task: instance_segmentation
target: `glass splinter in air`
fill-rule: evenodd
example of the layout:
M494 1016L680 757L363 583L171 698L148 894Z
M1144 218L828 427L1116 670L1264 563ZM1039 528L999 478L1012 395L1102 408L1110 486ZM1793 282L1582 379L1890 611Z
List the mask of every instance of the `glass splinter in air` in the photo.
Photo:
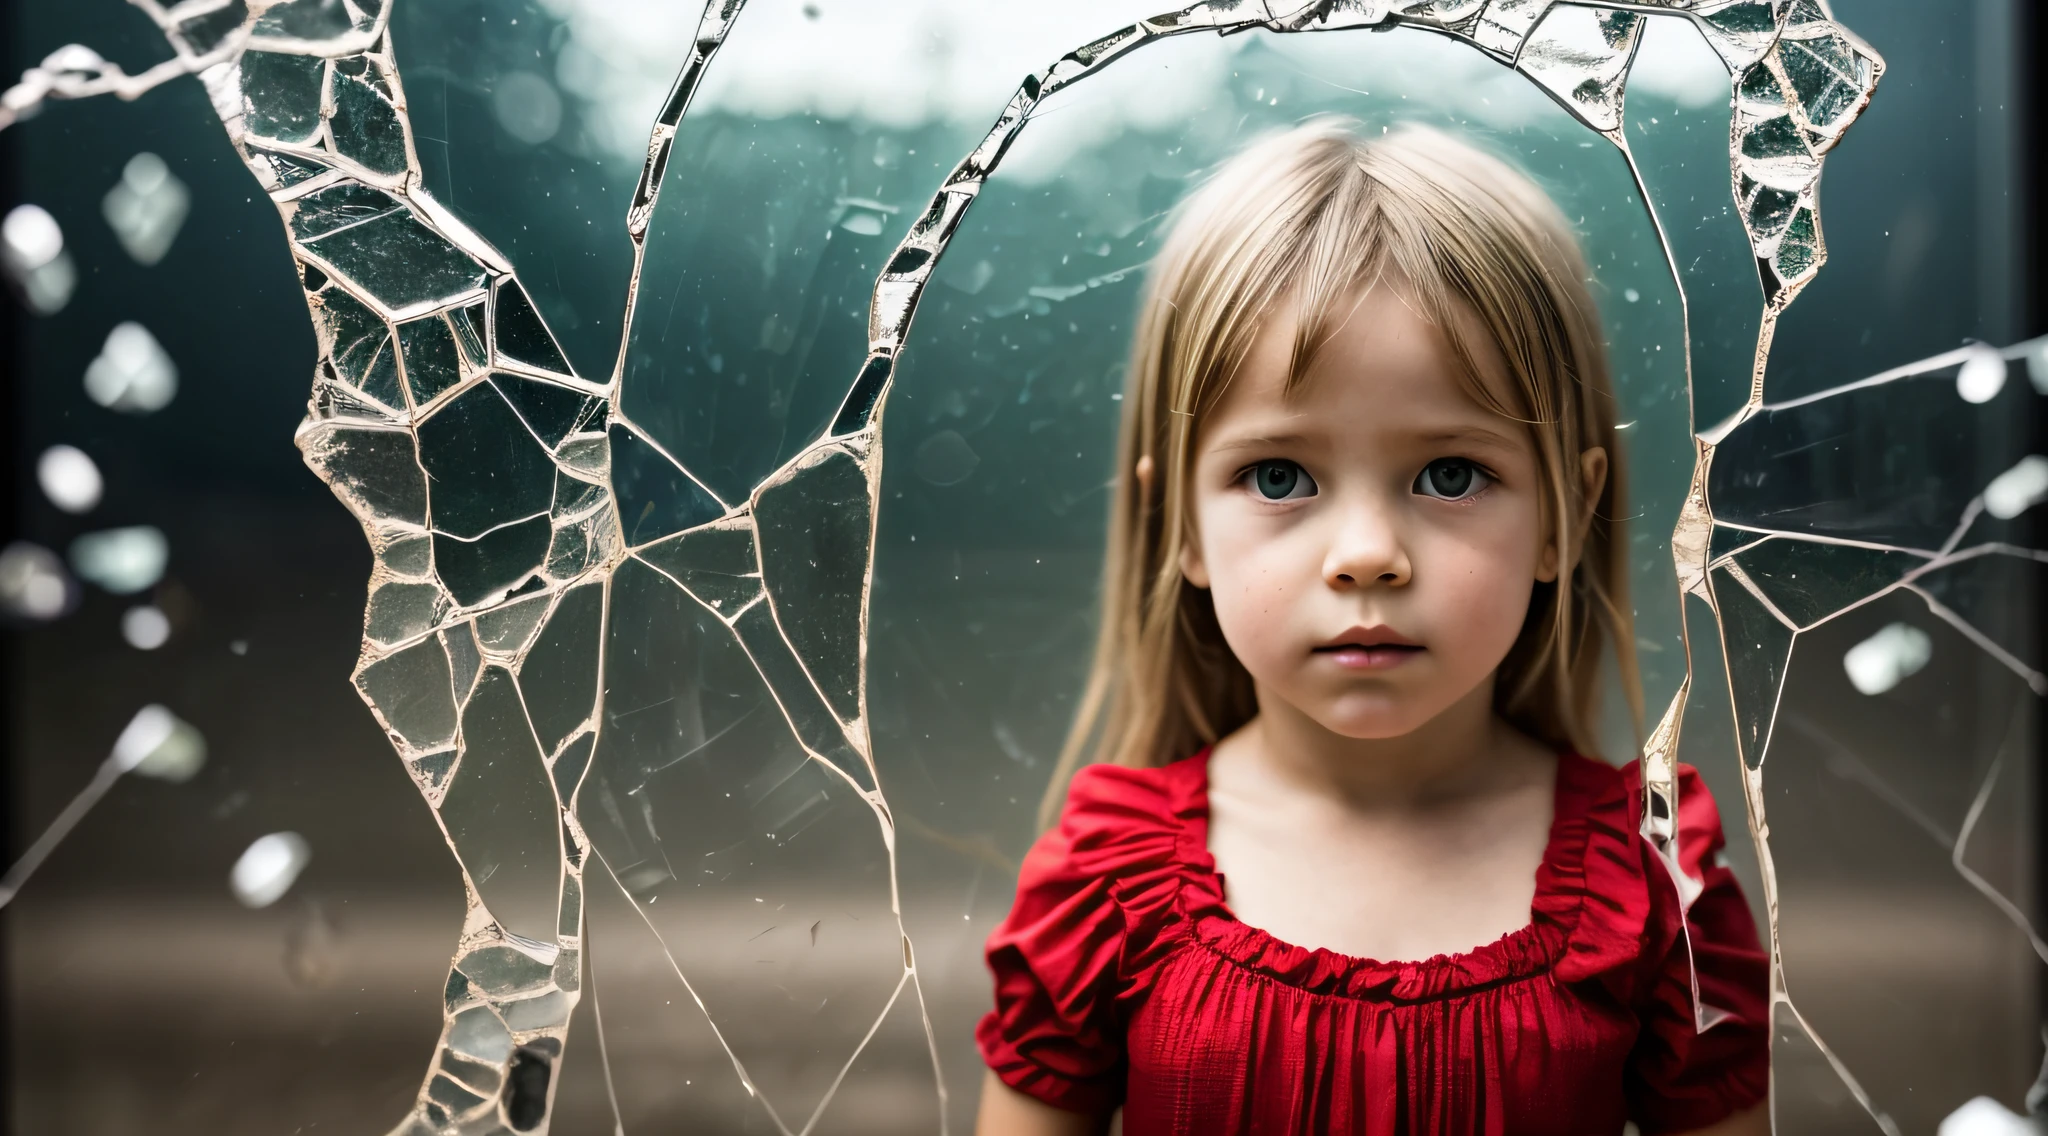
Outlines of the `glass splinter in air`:
M445 988L443 1036L412 1112L399 1133L544 1130L588 957L586 904L625 902L659 936L650 908L678 871L651 804L678 758L626 715L697 687L741 695L773 713L734 716L709 699L664 719L704 762L749 761L750 790L783 832L814 822L823 801L859 804L866 828L836 833L854 856L879 856L889 880L859 902L883 914L849 957L872 969L875 1016L851 1051L831 1055L841 1080L886 1016L925 995L894 891L895 822L874 767L864 670L885 399L924 289L971 206L1040 104L1140 47L1189 32L1316 32L1409 26L1445 33L1530 78L1582 125L1617 146L1642 184L1623 131L1627 82L1648 16L1604 7L1528 0L1212 0L1110 32L1027 77L980 144L955 166L888 259L870 297L867 358L845 360L846 395L823 434L745 492L721 491L621 410L625 352L606 376L577 374L507 260L424 189L388 24L390 0L286 0L224 25L216 8L161 20L186 71L201 74L233 142L284 218L321 350L299 443L307 461L359 520L376 555L355 682L433 810L464 873L469 909ZM1730 159L1734 194L1765 302L1754 365L1732 398L1692 398L1698 434L1691 485L1670 541L1679 588L1713 611L1724 647L1750 826L1763 865L1775 949L1778 913L1761 791L1781 690L1800 636L1884 595L1903 593L2041 694L2039 647L1989 617L2000 588L2043 569L2014 524L2048 489L2048 459L2016 452L1982 480L1924 474L1966 468L1943 448L1977 444L1986 418L2037 395L2048 357L2033 343L1989 361L1980 347L1799 400L1766 402L1763 365L1774 321L1825 261L1816 202L1822 161L1870 99L1884 64L1815 0L1670 0L1660 10L1694 23L1731 75ZM624 222L635 253L624 323L630 335L650 225L685 110L740 11L741 0L711 0L651 132L645 165ZM1898 432L1926 461L1910 478L1833 493L1838 452L1797 443L1840 430L1844 417ZM667 939L678 976L749 1096L780 1132L809 1130L839 1085L803 1100L768 1093ZM1670 846L1680 728L1696 674L1689 672L1645 743L1645 836ZM1926 664L1926 633L1889 628L1843 665L1874 690ZM91 53L47 61L22 84L39 98L127 88ZM2001 768L1993 764L1966 826L1943 837L1959 871L2021 923L2018 909L1964 863L1969 834ZM1799 1015L1778 965L1773 988L1785 1027L1827 1053ZM1831 1053L1828 1059L1881 1128L1896 1129ZM1992 381L2010 363L2036 381ZM1702 1029L1718 1011L1695 997Z

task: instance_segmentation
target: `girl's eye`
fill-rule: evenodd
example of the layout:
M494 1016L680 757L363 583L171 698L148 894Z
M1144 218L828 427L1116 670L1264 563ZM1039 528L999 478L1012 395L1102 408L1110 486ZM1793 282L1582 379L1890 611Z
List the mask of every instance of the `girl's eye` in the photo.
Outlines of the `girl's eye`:
M1431 462L1419 473L1413 491L1421 495L1453 501L1469 498L1489 484L1488 476L1467 459L1445 458Z
M1316 483L1297 463L1283 459L1263 461L1255 465L1248 473L1256 493L1263 499L1276 501L1301 498L1315 495L1317 491Z

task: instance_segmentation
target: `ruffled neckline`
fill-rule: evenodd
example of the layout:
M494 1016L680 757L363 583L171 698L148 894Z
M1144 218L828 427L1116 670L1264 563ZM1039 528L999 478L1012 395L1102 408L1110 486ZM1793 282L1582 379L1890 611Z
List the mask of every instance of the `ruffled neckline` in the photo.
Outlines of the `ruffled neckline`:
M1577 981L1623 966L1634 958L1651 902L1635 843L1630 777L1624 771L1575 754L1560 755L1556 777L1553 818L1542 862L1537 869L1529 923L1488 944L1416 961L1381 961L1292 944L1239 920L1226 903L1222 878L1208 847L1208 749L1161 769L1174 836L1174 862L1180 880L1175 906L1188 933L1196 941L1242 967L1307 992L1393 1002L1432 1001L1553 972L1560 981Z

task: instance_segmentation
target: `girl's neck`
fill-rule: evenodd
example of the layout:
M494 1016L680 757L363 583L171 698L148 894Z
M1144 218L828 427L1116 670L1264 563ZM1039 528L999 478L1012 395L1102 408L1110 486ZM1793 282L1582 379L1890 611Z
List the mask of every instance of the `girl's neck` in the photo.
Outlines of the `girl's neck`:
M1266 776L1290 789L1325 797L1347 809L1365 811L1427 807L1498 789L1502 781L1519 782L1523 777L1510 775L1546 765L1552 755L1540 744L1499 718L1492 709L1493 685L1489 680L1413 732L1389 738L1354 738L1337 734L1282 700L1259 691L1260 714L1217 746L1232 750L1231 759L1260 767Z

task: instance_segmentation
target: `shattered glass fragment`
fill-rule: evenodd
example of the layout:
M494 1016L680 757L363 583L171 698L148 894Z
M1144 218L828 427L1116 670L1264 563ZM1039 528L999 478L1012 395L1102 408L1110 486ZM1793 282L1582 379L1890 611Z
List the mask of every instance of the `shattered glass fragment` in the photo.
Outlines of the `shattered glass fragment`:
M463 379L461 360L457 351L455 337L445 316L432 315L398 325L398 337L404 361L404 374L412 406L425 407L442 393L458 385Z
M338 230L403 211L403 205L389 194L354 181L343 180L314 190L288 201L289 223L292 234L302 242L315 240Z
M547 451L494 386L484 383L461 393L417 426L421 464L428 474L433 526L440 533L473 541L500 526L549 511L557 469Z
M508 932L539 943L553 943L562 872L554 796L512 673L494 666L486 668L462 715L463 754L450 782L439 812L472 883L491 916ZM465 966L465 973L489 989L478 972Z
M482 662L472 624L464 622L443 630L442 637L448 654L453 690L458 706L467 700Z
M560 755L555 758L552 772L558 798L564 802L571 802L575 797L595 746L596 736L594 732L586 732L575 737L564 746Z
M609 525L602 525L594 519L587 518L576 522L556 524L552 534L544 565L545 573L557 581L566 581L579 577L602 561L607 543L602 536L610 531Z
M283 142L304 144L312 141L322 124L320 115L326 62L318 57L251 51L244 53L239 64L246 130L254 135Z
M553 596L543 595L499 606L479 615L475 622L476 634L484 650L503 656L521 655L550 608Z
M469 951L457 960L456 969L479 990L490 996L501 998L523 992L541 989L551 981L552 966L521 949L502 945L488 945Z
M415 583L398 581L381 584L370 595L365 623L365 635L371 642L387 645L403 643L423 634L435 627L447 613L447 595L435 583Z
M553 531L544 512L530 518L493 527L474 539L455 537L436 530L433 537L435 560L441 579L457 603L469 608L480 605L513 589L544 564Z
M421 751L432 750L454 741L457 721L450 661L440 640L429 637L360 669L355 683L406 747ZM466 695L468 688L466 679L461 688Z
M807 751L824 760L841 775L863 789L872 789L872 777L861 754L851 746L844 723L837 719L776 622L766 603L757 603L741 611L733 620L733 630L774 695L790 726Z
M399 380L389 324L344 290L331 286L308 298L321 350L333 361L334 368L343 380L391 408L403 410L407 405Z
M779 624L835 712L844 720L856 719L861 712L859 664L867 569L865 550L871 540L869 475L852 453L835 446L806 454L788 473L757 490L753 508L760 541L761 575Z
M286 153L249 146L251 167L266 190L276 191L287 189L329 172L330 166L302 155Z
M544 752L550 753L592 717L595 707L604 607L604 587L599 583L574 588L564 594L517 671L528 717Z
M332 103L331 132L335 151L374 172L387 175L403 175L407 170L407 146L403 121L387 95L368 76L344 74L338 66L332 80Z
M382 0L357 3L352 0L285 0L266 9L253 26L254 34L260 37L312 42L330 41L369 27L382 8Z
M1810 626L1896 583L1910 572L1927 564L1927 558L1901 551L1775 537L1752 546L1733 559L1768 600L1799 627Z
M431 541L428 534L400 528L383 546L380 556L383 566L395 576L412 579L424 578L432 572Z
M794 1064L776 1059L787 1043L771 1020L749 1020L752 998L732 982L693 987L729 1052L697 1066L707 1074L739 1064L759 1095L778 1109L808 1114L819 1105L899 988L904 970L900 934L890 912L887 853L874 838L872 813L842 776L797 747L776 703L781 682L765 683L722 622L644 564L628 560L613 579L613 607L638 616L610 622L606 652L606 721L577 808L599 854L638 906L640 924L653 932L683 978L721 973L732 959L774 982L809 1013L807 1030L819 1058ZM791 660L780 669L805 689L809 684ZM813 720L836 729L813 693ZM613 959L624 957L626 939L613 935ZM808 928L820 926L816 949Z
M611 498L606 486L597 482L583 480L565 469L557 474L554 502L551 513L557 523L586 519L610 504Z
M685 589L693 598L727 619L763 595L761 575L756 554L753 524L745 518L736 518L684 532L638 549L635 555Z
M417 308L438 305L482 289L487 278L482 264L468 256L391 197L354 182L341 182L301 198L291 221L305 255L316 259L326 271L345 277L395 316Z
M594 400L586 393L546 381L509 374L496 374L490 380L542 444L552 450L571 432L589 424L597 408Z
M485 303L479 302L460 307L449 315L450 323L459 339L463 356L472 370L482 370L490 367L490 357L485 338Z
M1752 769L1762 765L1791 653L1794 630L1772 612L1731 567L1721 567L1711 573L1713 598L1720 619L1724 656L1731 660L1741 659L1740 665L1731 664L1729 677L1735 708L1738 741L1743 759Z
M512 1046L510 1032L495 1012L486 1006L474 1006L455 1016L448 1033L449 1048L495 1066L509 1056Z
M455 750L451 749L428 754L407 762L427 793L430 804L437 804L441 798L440 791L445 788L448 773L453 769L457 755Z
M200 5L198 12L187 6L177 17L177 34L196 52L204 54L215 50L232 34L240 30L248 15L246 0L228 0L215 6Z
M713 520L725 512L725 507L683 469L623 421L614 421L609 428L609 467L624 537L628 544L639 544Z
M495 350L500 361L564 375L572 375L573 371L552 335L517 282L506 278L495 287L493 327Z
M414 437L408 432L392 429L376 429L328 423L319 425L300 434L299 445L305 460L352 512L366 524L393 521L423 526L427 519L427 492L425 474L417 460Z
M1582 120L1597 131L1610 132L1621 128L1623 89L1645 18L1637 14L1558 4L1545 14L1524 43L1517 66L1577 111Z

